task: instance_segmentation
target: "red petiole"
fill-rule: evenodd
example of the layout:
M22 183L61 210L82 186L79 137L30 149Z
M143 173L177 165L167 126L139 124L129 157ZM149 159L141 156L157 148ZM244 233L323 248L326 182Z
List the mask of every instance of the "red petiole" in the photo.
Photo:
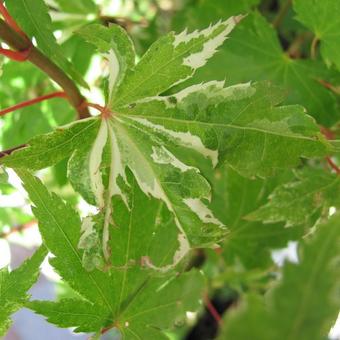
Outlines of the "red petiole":
M333 161L330 157L326 157L326 160L330 167L339 175L340 175L340 169Z
M0 2L0 12L2 15L7 24L18 33L27 39L28 39L26 35L21 29L16 22L9 13L6 8L3 4L1 0Z
M8 49L0 48L0 54L1 54L13 60L18 62L22 62L27 60L30 54L33 47L33 45L30 40L27 36L21 29L16 22L11 16L4 5L3 4L1 0L0 2L0 12L4 18L6 23L14 30L24 38L29 43L29 47L27 49L20 51L13 51Z
M0 110L0 116L3 116L8 113L27 107L44 101L47 100L55 98L59 98L68 99L68 95L64 92L58 91L60 92L55 92L26 101L23 102L2 110ZM104 118L108 116L110 112L107 108L97 104L91 103L85 101L80 105L79 109L83 108L84 107L91 107L96 109L101 112Z
M323 135L329 140L331 140L335 138L333 131L332 131L325 127L321 126L320 125L320 130ZM340 175L340 168L334 163L332 159L328 156L329 157L325 157L326 160L329 166L339 175Z
M35 98L36 99L29 100L18 104L0 111L0 116L2 116L10 112L12 112L20 109L26 107L42 102L49 99L56 98L62 98L66 99L68 98L65 92L55 92L50 94Z
M15 61L20 62L26 61L28 58L32 49L33 45L29 45L31 46L27 49L22 51L14 51L7 49L0 48L0 54L1 54Z
M205 295L204 299L205 305L207 309L218 325L220 325L220 324L222 320L220 315L210 300L208 296L209 295Z

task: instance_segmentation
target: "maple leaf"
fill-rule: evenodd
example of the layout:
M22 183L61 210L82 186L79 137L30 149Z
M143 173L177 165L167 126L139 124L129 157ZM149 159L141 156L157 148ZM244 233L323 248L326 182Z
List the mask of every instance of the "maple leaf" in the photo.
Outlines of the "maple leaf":
M298 264L288 263L284 264L282 280L266 296L265 301L261 298L252 294L246 297L238 309L227 315L224 326L219 339L246 339L251 338L268 340L275 339L322 339L327 336L328 332L338 313L338 306L336 302L339 298L339 267L336 260L339 252L339 215L335 215L325 224L319 225L313 238L304 242L299 253L301 257Z
M304 0L294 0L294 9L297 14L297 19L312 31L315 35L315 39L320 40L321 42L321 53L327 64L328 63L334 63L340 70L340 51L339 47L340 41L340 36L339 32L340 28L340 23L338 19L338 14L340 11L340 3L336 0L325 0L321 2L317 0L308 1Z
M175 226L178 230L178 250L173 262L173 268L193 247L214 247L226 234L224 224L216 218L207 206L211 196L210 185L197 167L193 167L180 155L182 150L192 151L210 160L213 166L224 162L246 176L269 176L278 169L297 166L301 157L320 157L330 152L332 147L321 134L313 119L299 106L277 106L283 99L281 90L266 83L244 84L226 87L223 82L212 82L194 85L170 96L160 96L164 91L186 80L211 57L240 19L234 16L226 21L221 21L201 31L183 32L177 35L171 33L156 41L138 63L134 66L134 50L131 41L123 30L115 26L106 29L96 25L87 27L79 32L89 41L96 45L109 61L110 69L107 109L100 118L96 117L59 128L55 132L32 139L26 148L17 151L2 159L2 163L9 166L35 170L52 165L69 156L68 175L73 186L88 202L97 206L100 212L95 221L87 223L94 230L99 230L105 261L110 258L109 238L114 223L112 197L119 194L130 209L125 192L129 186L125 170L130 170L144 193L162 201L174 217ZM80 245L84 248L97 248L98 236L87 240L91 243L88 247L85 241Z
M220 52L214 56L204 68L200 69L192 79L182 85L184 87L202 81L225 79L226 74L228 84L235 84L251 80L256 81L269 80L285 89L287 94L285 104L302 104L312 116L325 126L331 126L339 120L339 113L336 96L322 85L318 80L329 80L333 78L332 72L319 60L301 59L290 58L282 48L278 34L265 17L256 11L249 13L232 32L230 39L223 47ZM191 23L191 27L203 27L207 24L207 20L215 20L219 18L224 7L224 3L221 7L216 6L214 12L209 12L209 16L205 15L207 9L197 6L189 13L191 20L180 20L178 27L186 26ZM315 0L313 6L317 1L324 11L326 7L323 2ZM303 1L308 6L314 7L307 1ZM323 21L323 25L328 25L329 21ZM315 13L322 12L316 8ZM333 13L337 12L333 8Z
M30 296L27 292L36 281L38 278L40 265L47 254L46 248L42 245L31 258L27 260L20 266L13 271L9 272L7 268L2 268L0 271L0 335L5 335L12 322L9 318L10 316L24 306Z
M250 220L260 220L269 223L273 223L282 221L286 221L286 226L294 226L308 223L306 222L319 210L318 217L323 213L328 216L328 211L330 206L338 207L340 203L339 199L340 187L340 181L339 176L317 169L306 169L295 172L295 180L278 186L269 197L269 202L247 215L246 218Z
M84 0L75 2L71 2L67 0L56 0L56 2L59 6L61 10L67 13L82 14L90 14L96 11L97 9L96 5L93 0Z
M294 225L287 229L283 223L262 223L258 221L252 221L245 218L250 213L259 208L266 203L268 197L277 187L291 179L290 171L283 172L277 176L265 179L251 179L243 177L234 170L225 166L215 170L212 176L208 177L209 181L212 185L213 195L209 207L214 213L224 224L228 226L229 233L222 245L221 254L228 266L234 266L239 269L239 263L248 270L256 268L267 268L273 266L273 261L271 255L271 250L285 247L288 241L299 240L303 234L303 228ZM205 174L210 173L206 171Z
M5 2L9 11L16 19L27 35L31 38L35 37L39 48L59 66L63 69L74 79L81 85L88 88L88 86L77 70L67 59L53 34L52 20L49 15L47 6L43 0L27 1L29 0L6 0Z
M17 170L34 205L32 209L39 222L39 229L45 245L54 256L49 262L62 277L83 299L64 299L57 302L33 301L27 304L28 307L47 317L49 321L61 327L75 327L77 332L99 332L108 328L116 327L125 339L146 338L167 339L161 331L172 327L176 319L189 310L194 311L199 307L199 300L204 284L202 275L196 271L174 275L170 273L162 275L149 267L155 258L155 264L172 262L171 254L178 248L172 244L178 239L175 234L173 238L167 231L167 225L173 223L173 218L168 211L163 211L163 202L145 196L136 184L131 183L131 212L128 216L126 206L117 195L114 199L118 201L115 210L117 225L115 231L117 237L111 241L114 252L112 256L112 266L104 272L95 268L91 272L84 268L82 258L85 252L77 246L82 236L80 229L81 222L77 213L56 195L49 193L40 180L23 170ZM168 246L159 247L159 238L170 241ZM160 224L154 221L162 219L169 222ZM155 236L150 238L147 232L152 231ZM142 204L147 201L147 205Z

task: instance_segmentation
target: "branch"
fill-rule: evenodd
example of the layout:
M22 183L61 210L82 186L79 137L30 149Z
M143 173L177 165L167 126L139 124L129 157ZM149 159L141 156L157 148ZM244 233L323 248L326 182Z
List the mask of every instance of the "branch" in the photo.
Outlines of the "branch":
M128 18L115 16L107 16L101 15L100 14L99 19L105 26L109 26L112 23L116 24L124 28L125 30L130 31L131 28L135 26L139 26L144 28L148 26L148 21L144 19L142 19L139 21L135 21Z
M325 136L327 140L333 140L335 136L334 135L333 131L332 131L327 128L323 126L320 126L320 130L323 135ZM332 170L333 169L336 173L338 175L340 175L340 169L333 161L330 156L326 156L325 159Z
M290 7L292 3L292 0L286 0L286 1L281 7L279 12L273 21L272 24L274 28L278 28L281 24Z
M66 99L68 98L66 93L64 92L54 92L50 94L49 94L39 97L20 103L13 106L0 111L0 116L2 116L8 113L18 110L22 108L36 104L49 99L56 98L62 98Z
M326 157L326 160L329 166L335 171L337 175L340 175L340 169L333 161L330 157Z
M4 157L9 155L15 151L21 149L28 146L26 145L28 144L23 144L6 150L0 151L0 158Z
M13 234L19 232L19 233L36 225L37 225L37 221L35 220L33 220L24 224L18 225L12 228L7 232L1 232L0 235L0 239L4 239Z
M314 37L311 44L310 53L311 59L314 60L316 59L316 50L319 40L317 36L314 36Z
M12 48L18 51L25 51L29 50L30 52L26 59L43 71L63 89L67 95L69 102L76 110L80 119L85 118L90 116L89 112L87 107L82 105L84 101L84 98L75 84L65 73L65 72L35 47L31 46L31 42L26 39L7 24L4 20L0 19L0 38L8 45Z
M318 82L326 88L330 90L337 95L340 95L340 86L335 86L328 82L324 80L320 79L316 79Z
M301 58L302 52L301 50L302 46L306 39L310 38L311 34L310 32L303 32L295 37L295 38L287 49L286 52L289 57L295 59Z

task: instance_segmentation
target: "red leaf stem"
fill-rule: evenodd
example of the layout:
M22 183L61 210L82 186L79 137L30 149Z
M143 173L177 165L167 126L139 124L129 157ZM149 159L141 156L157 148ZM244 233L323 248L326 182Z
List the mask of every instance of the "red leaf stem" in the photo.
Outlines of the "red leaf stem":
M13 106L0 111L0 116L2 116L10 112L12 112L28 106L35 105L33 104L39 103L46 100L54 98L61 98L68 99L68 97L66 93L64 92L55 92L46 95L35 98L31 100L25 101L21 103L17 104Z

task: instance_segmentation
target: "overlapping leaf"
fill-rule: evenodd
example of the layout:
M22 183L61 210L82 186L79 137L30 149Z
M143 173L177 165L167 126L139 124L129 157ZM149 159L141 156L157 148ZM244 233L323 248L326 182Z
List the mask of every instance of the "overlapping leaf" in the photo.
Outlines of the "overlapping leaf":
M284 184L276 188L276 189L269 198L269 202L247 216L249 220L260 220L269 223L285 221L288 226L306 224L308 220L315 212L319 210L319 215L323 212L328 217L328 210L330 206L338 207L340 203L340 180L339 176L328 173L323 170L313 169L308 169L303 171L296 171L296 180Z
M294 0L294 9L297 14L297 19L300 21L314 33L316 38L321 41L321 54L327 63L334 63L340 70L340 20L339 22L340 4L338 0L325 0L321 1L317 0Z
M4 336L11 324L10 316L22 307L27 301L29 297L28 291L38 278L39 272L39 267L47 253L46 248L42 246L31 258L27 260L19 267L13 271L9 272L7 268L0 269L0 335Z
M199 27L203 27L211 22L213 22L219 18L227 17L235 15L243 14L247 14L253 8L259 4L262 0L228 0L228 4L223 0L216 0L212 1L206 0L202 0L192 5L183 5L183 9L177 12L173 19L173 24L175 28L182 27L185 22L185 26L190 28Z
M277 185L288 180L291 177L289 172L273 178L264 180L260 179L248 179L241 176L233 170L225 167L215 170L215 175L208 180L212 183L213 197L210 208L219 219L229 227L230 232L223 245L222 255L228 265L242 264L243 267L248 269L259 268L267 268L273 265L271 257L271 250L279 248L285 247L288 241L300 239L304 231L300 228L295 227L285 228L284 223L275 223L265 224L244 219L248 214L258 208L265 203L267 197Z
M327 80L331 77L331 73L321 62L303 59L291 59L283 50L276 32L263 16L256 12L248 15L236 28L231 35L230 39L221 52L213 57L206 67L198 71L189 84L201 81L226 79L233 84L253 80L270 80L287 90L287 96L286 103L302 104L322 125L331 126L339 119L339 112L335 96L320 84L319 80ZM198 6L191 14L191 21L192 27L203 27L207 24L204 13L200 15L200 9ZM215 19L220 17L220 11L216 11L209 14L209 20L212 20L214 12ZM188 22L182 21L176 27L186 26ZM323 6L322 0L319 5Z
M128 70L124 81L118 89L114 99L109 103L112 108L115 109L144 98L158 95L170 88L192 77L196 70L204 66L209 58L213 56L242 17L234 16L225 21L216 23L203 30L189 33L186 30L176 36L173 32L166 35L155 42L145 54L135 68Z
M125 339L146 338L164 339L163 330L172 327L176 319L183 316L185 311L197 309L199 296L203 287L202 276L197 271L176 276L171 274L161 275L149 268L155 258L155 264L167 263L176 249L172 242L176 242L176 236L169 235L167 228L173 221L171 214L163 209L163 204L157 200L146 197L132 181L130 197L131 211L129 216L126 207L119 197L115 197L116 203L115 215L117 223L115 231L117 237L111 240L112 246L112 267L105 272L95 269L88 271L82 265L83 250L77 247L81 238L80 229L81 222L76 212L56 195L50 194L39 180L23 170L17 170L34 205L33 211L39 221L39 228L46 246L55 256L50 262L68 284L85 299L65 299L58 302L34 301L28 304L30 308L46 316L49 321L63 327L76 327L76 331L97 332L108 327L118 329ZM159 238L168 238L170 244L162 243L162 247L157 247ZM155 237L146 237L152 229ZM147 205L142 204L147 201Z
M339 307L339 267L338 258L340 243L339 214L329 220L326 224L319 227L313 240L304 244L300 252L301 256L299 264L288 263L284 266L282 282L268 294L266 305L260 297L249 296L240 308L227 316L223 331L221 332L220 339L261 339L266 340L279 339L320 340L326 338L330 328L338 313Z
M56 0L56 2L59 6L61 10L67 13L82 14L94 14L97 8L95 2L92 0L80 0L76 1L62 0Z
M155 134L161 134L168 135L168 140L164 140L163 145L170 142L181 133L189 133L194 136L198 136L207 150L201 150L195 145L187 145L182 141L183 146L195 149L211 159L214 166L219 161L225 162L238 171L246 176L267 176L279 169L295 166L299 161L299 156L310 157L321 155L329 150L328 144L320 134L318 128L312 118L306 115L302 107L296 106L276 106L283 100L282 90L267 83L246 84L224 87L224 82L210 82L205 84L195 85L171 96L146 99L126 107L123 111L123 115L116 117L125 125Z
M61 48L57 43L56 39L53 34L52 23L49 15L47 6L43 0L36 0L32 1L26 0L6 0L6 5L11 14L19 24L20 26L29 37L36 39L38 46L46 56L50 58L60 67L64 70L75 80L83 86L87 87L86 83L65 56Z

